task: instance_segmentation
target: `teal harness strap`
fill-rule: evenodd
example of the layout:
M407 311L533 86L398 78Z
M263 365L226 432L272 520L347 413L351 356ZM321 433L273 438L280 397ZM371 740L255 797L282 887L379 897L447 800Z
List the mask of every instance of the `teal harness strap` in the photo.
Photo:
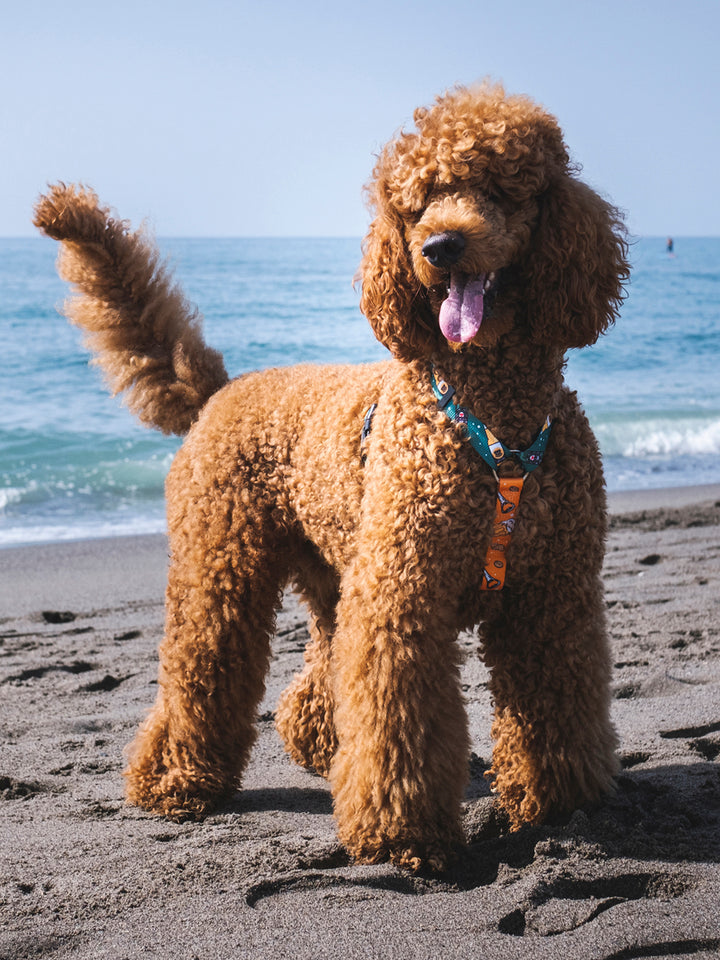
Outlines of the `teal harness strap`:
M519 461L527 475L541 464L550 435L551 417L548 416L540 432L529 448L523 451L509 448L494 436L490 429L466 409L455 403L453 399L455 392L454 388L441 379L437 378L433 369L432 374L432 387L438 402L438 407L445 412L449 419L463 426L474 449L494 472L499 465L508 460L515 459Z

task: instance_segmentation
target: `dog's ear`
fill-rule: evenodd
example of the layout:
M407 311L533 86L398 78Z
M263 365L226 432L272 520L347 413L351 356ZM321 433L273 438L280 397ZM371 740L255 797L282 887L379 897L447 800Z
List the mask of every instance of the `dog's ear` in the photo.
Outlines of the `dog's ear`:
M629 276L626 234L620 213L585 184L571 176L563 175L552 184L540 200L539 222L533 236L527 271L528 291L528 319L534 340L545 343L553 342L564 348L585 346L593 343L615 320L624 295L624 284Z
M377 212L363 243L363 256L359 271L362 287L360 308L370 323L377 338L399 359L407 361L431 356L436 338L433 334L436 327L425 289L415 276L404 235L402 219L386 199L376 195L373 202Z

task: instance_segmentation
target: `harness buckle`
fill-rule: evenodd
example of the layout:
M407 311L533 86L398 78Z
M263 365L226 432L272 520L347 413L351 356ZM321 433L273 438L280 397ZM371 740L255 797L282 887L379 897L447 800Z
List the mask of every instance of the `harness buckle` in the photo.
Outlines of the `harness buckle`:
M437 399L437 407L443 412L452 399L455 394L455 390L451 385L447 384L444 380L436 378L435 382L440 395Z

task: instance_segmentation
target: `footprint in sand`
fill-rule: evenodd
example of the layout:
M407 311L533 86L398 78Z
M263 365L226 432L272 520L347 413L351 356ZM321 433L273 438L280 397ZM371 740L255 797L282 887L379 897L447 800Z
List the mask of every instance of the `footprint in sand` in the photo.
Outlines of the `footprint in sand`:
M563 876L539 881L522 906L503 917L498 924L499 932L516 936L550 937L577 929L591 922L601 914L622 903L653 899L671 901L692 889L693 883L683 876L660 872L648 872L606 876L588 880Z

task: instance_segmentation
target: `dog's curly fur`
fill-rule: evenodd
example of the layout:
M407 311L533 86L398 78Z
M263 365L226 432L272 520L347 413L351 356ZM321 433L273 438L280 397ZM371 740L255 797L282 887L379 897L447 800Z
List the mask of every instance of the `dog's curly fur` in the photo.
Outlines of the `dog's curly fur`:
M205 813L237 789L251 749L281 591L293 582L311 610L311 638L304 669L282 696L275 721L292 758L330 778L340 839L358 860L441 867L462 837L460 815L469 757L468 727L459 680L458 632L479 625L495 708L492 778L514 828L596 798L612 784L617 740L609 720L609 666L600 575L606 529L604 484L597 445L575 396L563 384L564 351L591 343L614 321L628 271L623 227L617 211L576 178L555 119L531 101L488 85L455 89L415 115L416 130L402 133L381 152L368 190L374 217L363 249L361 308L394 359L376 365L275 368L228 381L221 359L202 340L195 316L172 285L149 240L101 207L91 190L57 185L36 206L35 224L62 243L61 273L80 291L67 313L85 332L115 391L126 391L131 408L146 422L187 436L167 479L171 559L158 700L133 744L126 776L129 801L174 818ZM508 580L502 592L479 591L493 521L496 481L461 432L437 407L430 380L431 361L468 407L511 447L528 447L549 413L555 422L543 465L527 478L508 558ZM465 241L458 267L466 276L495 276L482 326L469 344L450 344L440 331L438 316L449 273L422 254L426 240L449 232ZM363 463L358 449L363 416L370 403L378 403Z

